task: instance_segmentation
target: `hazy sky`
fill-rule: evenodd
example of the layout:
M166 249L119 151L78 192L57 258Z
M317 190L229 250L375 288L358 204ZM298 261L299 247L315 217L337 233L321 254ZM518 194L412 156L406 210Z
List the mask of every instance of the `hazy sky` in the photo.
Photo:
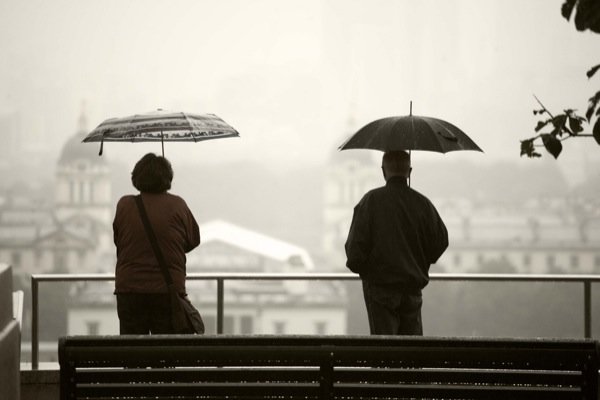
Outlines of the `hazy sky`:
M407 114L412 99L414 114L441 117L464 129L485 151L485 155L474 153L447 156L486 160L519 159L519 139L533 135L535 94L555 113L567 107L578 107L583 115L588 99L598 88L597 78L589 82L584 73L600 61L600 35L579 32L559 14L563 0L329 0L258 0L191 1L111 0L0 0L0 113L18 112L22 133L35 138L50 138L59 145L76 131L78 116L84 106L90 130L107 118L160 109L216 113L239 130L241 137L191 145L167 144L167 156L173 160L201 160L208 163L249 159L279 167L319 163L329 157L348 134L376 118ZM159 152L158 147L111 143L105 147L106 156L135 160L149 148ZM566 153L572 146L578 150L562 157L566 161L583 156L600 159L598 147L565 143Z

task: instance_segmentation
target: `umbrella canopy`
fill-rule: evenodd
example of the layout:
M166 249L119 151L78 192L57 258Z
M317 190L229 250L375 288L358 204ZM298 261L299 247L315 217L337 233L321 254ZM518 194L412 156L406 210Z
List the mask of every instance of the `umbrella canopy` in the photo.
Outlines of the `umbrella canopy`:
M443 153L460 150L472 150L484 152L483 150L461 130L452 124L443 120L430 117L411 115L406 116L390 117L376 120L364 126L338 148L339 150L354 149L371 149L383 151L414 150L423 150Z
M180 142L185 141L196 142L206 140L239 136L238 132L231 126L214 114L194 114L182 112L168 112L160 109L156 111L124 117L107 119L86 136L82 142L101 142L100 154L101 156L104 141L149 142L158 142L171 141Z

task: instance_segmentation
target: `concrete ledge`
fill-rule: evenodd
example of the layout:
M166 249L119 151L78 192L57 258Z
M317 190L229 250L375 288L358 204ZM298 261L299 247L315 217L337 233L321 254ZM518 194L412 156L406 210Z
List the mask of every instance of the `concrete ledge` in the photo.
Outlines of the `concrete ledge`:
M53 370L21 370L20 374L21 384L21 400L59 400L60 396L60 372L57 368Z
M0 327L0 398L13 399L19 399L19 385L20 335L19 327L17 322L13 320L2 329Z
M10 266L2 264L0 267L0 399L19 399L20 395L19 371L20 359L20 345L21 337L19 323L13 318L12 287L12 271Z

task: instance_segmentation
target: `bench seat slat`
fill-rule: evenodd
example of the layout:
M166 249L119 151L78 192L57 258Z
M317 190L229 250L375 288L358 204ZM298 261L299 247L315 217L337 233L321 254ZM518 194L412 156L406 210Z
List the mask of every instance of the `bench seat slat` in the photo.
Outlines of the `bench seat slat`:
M372 366L383 365L390 366L394 365L409 367L413 365L420 367L431 367L460 366L464 368L483 368L487 366L495 368L561 370L578 370L584 362L587 352L568 349L559 350L510 348L496 349L454 347L448 349L436 348L413 348L391 347L374 348L370 346L358 346L354 348L336 349L335 365L357 365Z
M492 370L488 369L483 370L465 369L409 369L387 368L350 368L336 369L334 373L335 379L341 382L359 382L363 381L370 382L409 382L413 383L432 382L442 383L447 382L457 382L477 384L490 383L524 385L580 386L583 378L581 372L553 371L543 371L539 370L531 371Z
M67 349L66 356L77 367L112 366L153 366L168 365L175 366L232 365L314 365L316 361L326 361L327 355L320 347L302 348L290 346L273 347L247 346L234 346L229 347L197 346L190 347L182 346L130 346L125 349L120 346L82 347ZM128 358L122 357L125 351Z
M306 381L319 382L320 372L318 367L294 368L231 368L208 367L204 368L179 368L135 369L98 369L82 370L77 373L77 383L116 383L139 382L163 382L236 381L243 380L248 382L273 381Z
M190 399L194 398L229 399L327 399L350 400L418 398L475 399L598 399L598 342L593 340L554 340L399 337L376 336L354 337L346 336L180 335L116 336L106 337L64 337L59 340L59 361L61 369L61 396L62 400L127 398L134 399Z
M333 396L337 398L386 397L391 396L396 397L459 399L463 398L474 399L509 399L513 400L521 399L525 400L538 399L574 399L581 398L581 391L576 388L555 388L506 386L500 385L495 386L489 385L370 385L342 384L333 387Z
M97 398L114 396L117 394L122 397L165 396L222 395L282 396L291 395L317 396L320 389L318 383L249 383L232 382L228 383L187 383L133 384L129 383L121 384L106 384L102 385L86 384L76 385L76 396L84 398L88 397Z
M495 383L505 383L537 385L573 386L582 385L582 374L577 372L537 371L482 370L454 369L409 369L387 368L335 368L334 373L334 379L339 382L408 382L415 383L430 382ZM204 367L202 368L178 368L134 369L86 369L79 371L77 381L81 383L113 383L136 382L185 382L242 380L249 381L319 381L320 372L318 367L294 368L234 368Z

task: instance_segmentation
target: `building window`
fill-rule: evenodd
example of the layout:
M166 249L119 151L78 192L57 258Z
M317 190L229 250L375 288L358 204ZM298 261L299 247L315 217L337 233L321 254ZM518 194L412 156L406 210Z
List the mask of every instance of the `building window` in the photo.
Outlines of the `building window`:
M596 255L595 258L594 263L595 267L600 267L600 255Z
M484 254L478 254L477 257L477 261L478 267L481 267L485 260L484 256L482 255Z
M95 196L94 187L95 187L94 183L90 183L88 186L89 196L89 202L93 204L97 202L95 200Z
M552 268L556 267L556 260L554 255L548 255L547 258L547 266Z
M72 203L76 203L75 194L75 182L73 181L69 181L69 203L74 204Z
M316 321L314 325L315 325L315 334L319 335L323 335L327 334L327 323L323 321Z
M576 268L579 267L579 258L578 256L573 254L570 258L570 265L572 268Z
M253 332L253 318L250 316L241 316L240 319L240 333L243 334L252 334Z
M84 182L80 182L79 185L79 202L82 203L86 203L85 192L85 184Z
M285 334L285 322L281 321L274 321L273 323L274 333L277 334Z
M234 332L233 328L234 324L234 318L231 316L225 316L223 320L223 332L226 333L232 334Z
M85 265L86 254L85 250L81 250L81 249L77 251L78 258L80 263L84 265Z
M529 254L524 254L523 258L523 262L524 266L530 266L531 264L531 255Z
M100 332L100 328L99 330L100 325L98 321L86 321L87 333L87 335L98 335Z
M42 251L38 249L37 248L34 252L34 258L35 266L38 267L42 260Z
M13 267L19 267L21 263L21 253L17 252L13 252L11 255L11 263Z
M205 332L208 333L212 333L216 332L216 319L214 316L210 315L202 315L202 317L205 327Z
M66 254L62 251L56 251L54 254L54 263L52 271L56 273L65 273L69 271L69 269L67 263L67 258Z
M459 254L455 254L453 257L453 261L455 266L460 266L462 260L461 259L461 255Z

